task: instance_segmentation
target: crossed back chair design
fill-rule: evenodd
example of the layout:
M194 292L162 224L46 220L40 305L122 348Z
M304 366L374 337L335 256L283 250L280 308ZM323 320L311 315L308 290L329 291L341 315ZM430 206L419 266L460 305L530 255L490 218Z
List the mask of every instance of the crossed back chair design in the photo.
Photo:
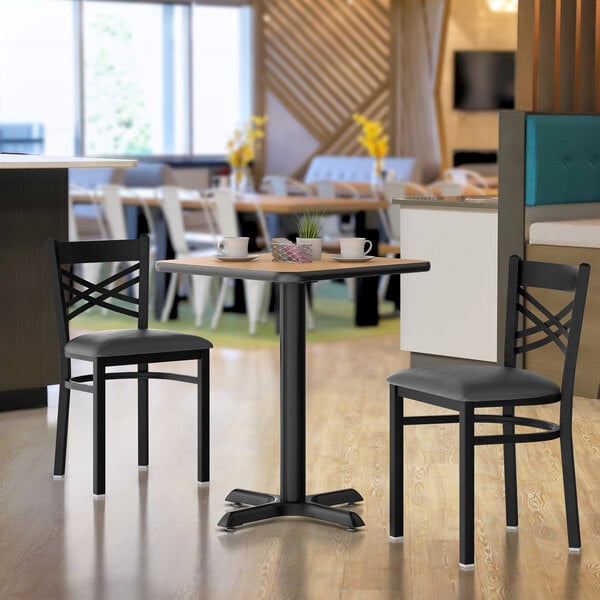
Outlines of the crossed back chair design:
M166 379L191 383L197 386L198 418L198 453L197 476L199 482L207 482L209 478L209 351L213 343L198 336L148 328L149 241L147 236L141 236L139 240L106 240L75 242L59 242L53 239L47 242L60 354L60 384L54 470L54 477L62 477L65 473L70 397L71 389L93 394L93 494L101 495L105 494L105 400L107 380L133 378L138 379L138 465L145 468L149 463L149 422L148 403L149 379ZM84 334L71 338L69 325L73 318L96 306L129 316L136 320L137 327L131 329L102 331ZM99 282L89 281L75 274L71 268L79 263L116 263L129 265ZM197 376L149 370L149 363L197 360ZM84 375L71 376L71 359L91 362L92 372ZM137 365L137 371L123 372L110 372L106 368L123 365ZM133 294L137 288L139 296Z
M404 491L403 468L403 429L405 425L459 422L459 505L459 565L465 569L474 565L474 450L477 445L503 444L504 454L506 521L510 529L518 526L516 462L515 444L560 439L569 551L579 551L581 544L580 537L572 433L572 411L575 370L590 269L589 265L582 263L579 267L548 263L524 261L513 255L510 259L504 360L502 365L485 366L475 365L443 366L409 369L392 374L387 379L390 389L390 536L397 539L403 537L403 499ZM554 342L565 356L561 386L540 374L517 367L517 356ZM534 418L515 415L515 407L560 403L559 423ZM404 397L455 411L459 414L416 416L404 416L403 401ZM567 291L570 301L555 314L535 299L535 288ZM502 424L502 433L495 435L476 435L475 424L484 422ZM477 408L501 407L502 414L476 414ZM515 426L534 428L534 432L516 432Z

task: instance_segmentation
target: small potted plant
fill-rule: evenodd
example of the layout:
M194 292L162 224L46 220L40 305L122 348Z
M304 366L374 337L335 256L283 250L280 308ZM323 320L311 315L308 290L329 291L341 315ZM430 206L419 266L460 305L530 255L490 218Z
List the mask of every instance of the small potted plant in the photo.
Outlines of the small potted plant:
M302 244L311 246L313 260L320 260L322 251L322 240L321 236L322 218L322 213L310 211L305 211L301 217L297 217L298 231L298 236L296 240L296 244Z

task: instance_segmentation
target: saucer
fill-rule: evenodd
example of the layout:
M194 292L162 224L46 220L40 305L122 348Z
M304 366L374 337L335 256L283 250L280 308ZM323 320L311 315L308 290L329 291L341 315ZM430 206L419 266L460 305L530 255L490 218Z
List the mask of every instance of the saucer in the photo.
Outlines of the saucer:
M365 262L371 260L376 257L368 255L360 257L344 257L341 255L333 255L330 257L334 260L341 262Z
M219 254L213 256L218 259L224 261L249 261L258 258L259 254L251 254L244 256L237 257L233 256L227 256Z

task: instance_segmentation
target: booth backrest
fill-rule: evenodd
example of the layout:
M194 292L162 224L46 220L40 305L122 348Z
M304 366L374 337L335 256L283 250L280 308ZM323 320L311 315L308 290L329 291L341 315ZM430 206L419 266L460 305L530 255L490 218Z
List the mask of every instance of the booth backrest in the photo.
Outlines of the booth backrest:
M330 180L352 182L370 182L372 177L374 160L370 157L358 156L320 155L312 159L304 179L305 184L320 180ZM384 161L384 169L389 172L393 171L395 180L421 182L421 172L416 158L408 157L387 157Z
M529 207L550 205L600 202L600 115L554 114L526 114L525 153L525 205Z

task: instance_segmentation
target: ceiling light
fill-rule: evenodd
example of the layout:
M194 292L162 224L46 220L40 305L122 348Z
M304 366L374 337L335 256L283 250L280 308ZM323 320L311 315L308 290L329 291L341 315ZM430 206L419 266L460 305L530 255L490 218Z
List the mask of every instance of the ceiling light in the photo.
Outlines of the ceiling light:
M487 0L488 5L490 9L494 12L498 12L513 13L517 12L518 4L518 0Z

